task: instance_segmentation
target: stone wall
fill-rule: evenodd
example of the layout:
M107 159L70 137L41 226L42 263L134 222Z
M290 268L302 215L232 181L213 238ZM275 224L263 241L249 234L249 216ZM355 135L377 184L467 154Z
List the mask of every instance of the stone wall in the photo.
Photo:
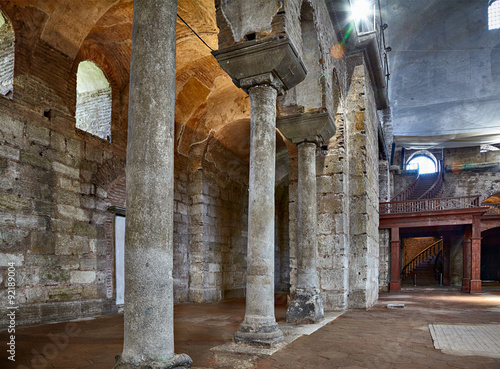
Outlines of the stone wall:
M367 308L373 305L378 297L379 259L378 206L379 201L378 132L378 120L374 95L368 72L359 57L352 57L352 74L351 83L347 98L346 117L348 128L347 138L349 147L348 156L350 163L349 170L350 244L349 277L349 307L356 308Z
M107 260L109 252L105 237L105 225L109 203L104 185L95 182L99 166L114 156L108 143L104 142L95 144L81 139L75 135L68 137L49 126L43 117L13 117L4 110L0 115L0 131L1 135L0 160L3 169L0 180L1 258L0 266L3 275L8 262L15 262L18 284L16 300L20 307L19 324L31 324L56 320L74 319L81 316L98 315L113 311L113 301L106 292Z
M336 116L335 123L337 129L336 133L328 144L328 149L317 156L318 238L318 264L321 288L323 296L323 302L325 310L343 310L347 308L348 302L348 275L350 246L349 239L349 215L348 192L349 179L348 172L349 165L347 154L346 131L345 120L341 110Z
M390 272L390 229L380 229L379 232L379 292L386 292L389 290Z
M247 226L248 191L246 186L233 181L230 177L216 169L210 162L204 162L202 167L190 175L190 181L188 186L189 202L189 300L197 302L214 302L224 299L244 296L246 268Z

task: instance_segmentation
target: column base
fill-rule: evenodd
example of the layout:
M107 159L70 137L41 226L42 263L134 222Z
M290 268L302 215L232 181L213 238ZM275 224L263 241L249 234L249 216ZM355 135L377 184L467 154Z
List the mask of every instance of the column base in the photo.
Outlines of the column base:
M290 323L303 324L310 324L318 322L324 318L324 312L321 293L318 289L305 290L303 289L297 289L295 297L288 308L286 315L286 321Z
M183 368L187 369L191 368L192 363L192 359L186 354L176 354L173 358L166 362L143 362L139 363L135 362L124 362L121 355L116 355L116 363L113 369L164 369Z
M401 290L401 281L393 281L395 282L390 282L389 288L389 292L397 292Z
M471 280L470 283L470 293L480 293L481 291L481 280Z
M470 290L470 279L466 278L463 278L462 283L462 291L467 292L471 291Z
M234 335L233 339L235 343L244 344L261 347L270 348L284 341L283 331L279 330L278 325L276 322L269 324L261 324L255 323L251 324L243 322L240 326L238 331Z

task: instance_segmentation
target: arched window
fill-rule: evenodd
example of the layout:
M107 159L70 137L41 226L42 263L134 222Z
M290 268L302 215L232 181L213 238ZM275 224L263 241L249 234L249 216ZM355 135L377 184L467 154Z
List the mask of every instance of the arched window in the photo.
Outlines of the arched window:
M84 61L79 64L77 74L77 91L76 114L76 127L108 141L111 141L111 87L107 79L101 69L93 61Z
M15 36L13 28L8 19L0 12L0 94L12 98L13 91L14 71L14 55L15 49L14 45L15 41Z
M407 163L406 170L418 170L420 174L431 173L435 173L437 170L435 161L428 156L424 155L416 155L412 157Z
M500 0L491 0L489 1L488 12L488 26L489 30L499 29L500 27Z

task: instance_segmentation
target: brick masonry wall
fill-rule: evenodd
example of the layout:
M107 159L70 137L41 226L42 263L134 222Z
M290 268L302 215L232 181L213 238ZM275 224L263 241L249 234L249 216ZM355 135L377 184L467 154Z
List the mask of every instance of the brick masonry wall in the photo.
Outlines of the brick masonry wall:
M404 246L404 255L403 260L405 266L407 264L422 251L433 243L440 239L433 237L419 237L417 238L408 238L403 240Z
M14 72L14 43L15 41L14 32L11 24L7 22L0 27L0 94L5 95L10 95L12 93ZM2 17L1 13L0 17Z
M77 94L76 117L76 127L103 139L107 139L111 140L111 107L112 103L111 88L107 88L90 92L82 93Z
M108 255L113 255L106 237L106 223L109 219L108 206L118 200L108 197L109 186L124 172L126 143L124 134L112 144L75 128L75 101L68 97L72 81L77 79L72 73L72 59L39 39L41 28L25 28L22 19L38 19L42 25L46 15L35 7L10 8L16 15L10 18L15 20L14 29L23 31L16 35L15 75L12 95L0 98L0 299L6 299L6 265L15 261L18 281L16 301L19 305L18 324L34 324L106 314L115 311L114 300L109 292L110 276L113 264ZM115 114L113 120L115 127L126 127L126 121L120 121L120 114ZM121 101L117 99L114 106L121 112Z

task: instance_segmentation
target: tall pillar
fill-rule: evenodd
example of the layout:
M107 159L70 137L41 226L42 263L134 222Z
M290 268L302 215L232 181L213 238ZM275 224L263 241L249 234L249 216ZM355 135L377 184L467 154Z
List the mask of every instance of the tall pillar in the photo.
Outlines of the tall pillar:
M481 278L480 274L481 264L481 231L480 216L473 216L472 231L471 254L471 274L470 289L470 293L477 293L481 292Z
M291 303L287 311L286 318L287 322L304 323L314 323L324 318L323 304L321 294L318 287L317 266L317 211L316 188L316 143L310 142L303 142L298 145L298 199L297 250L298 265L297 276L297 287L295 293L295 297Z
M399 228L392 228L391 231L391 276L389 290L391 292L396 292L401 290L400 267L401 269L400 252L400 243Z
M174 114L175 96L176 20L177 0L158 1L152 0L134 1L134 10L130 83L127 164L127 207L125 257L125 293L124 346L122 354L117 357L116 369L149 368L191 368L192 360L186 354L174 355L173 306L173 196Z
M298 146L298 186L297 246L297 284L294 297L287 311L286 318L288 322L301 323L314 323L324 318L323 304L317 276L317 202L316 179L316 147L326 143L335 133L335 126L333 120L328 112L318 111L292 115L278 118L278 127L285 137Z
M472 226L467 224L465 231L463 245L463 272L462 287L462 291L466 292L470 292L471 270L471 258L472 236Z
M248 227L246 310L245 317L234 337L235 342L266 346L272 346L284 340L283 334L276 323L274 311L274 251L275 159L276 129L275 131L277 89L270 85L264 84L248 88L251 101L251 128L250 151Z
M248 41L212 52L220 65L233 79L238 86L248 91L251 101L251 121L248 229L246 309L245 317L234 337L234 342L267 347L274 346L284 340L283 333L279 330L275 319L274 310L274 211L276 116L276 101L277 95L301 82L305 78L306 70L295 48L288 38L278 40L264 41Z

